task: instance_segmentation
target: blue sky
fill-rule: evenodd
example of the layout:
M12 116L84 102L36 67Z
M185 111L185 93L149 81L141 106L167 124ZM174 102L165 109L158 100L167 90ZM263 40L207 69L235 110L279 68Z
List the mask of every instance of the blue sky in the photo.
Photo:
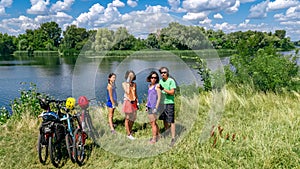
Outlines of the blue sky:
M0 32L12 35L17 35L25 32L26 29L37 29L41 23L52 21L57 22L63 30L69 25L72 24L89 29L95 29L105 27L111 29L115 29L121 26L125 26L131 33L137 36L142 36L155 31L160 28L167 26L168 23L176 21L188 25L194 25L201 26L207 29L222 30L226 33L240 31L254 30L268 32L273 32L279 29L283 29L287 31L287 36L294 40L300 40L300 0L203 0L107 0L8 0L0 0Z

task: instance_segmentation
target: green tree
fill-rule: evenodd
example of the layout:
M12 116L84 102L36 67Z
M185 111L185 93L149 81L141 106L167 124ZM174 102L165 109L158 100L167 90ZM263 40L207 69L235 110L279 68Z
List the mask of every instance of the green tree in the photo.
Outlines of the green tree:
M243 41L243 47L240 43L239 53L230 59L230 63L232 67L226 66L226 81L236 85L241 84L252 85L255 89L266 92L267 91L271 91L276 92L280 91L284 88L289 89L294 89L296 84L294 80L298 75L298 67L295 60L294 55L290 58L279 54L273 46L258 49L253 52L246 49L248 48L252 49L253 45L255 47L255 40L248 41Z
M65 31L63 31L63 39L61 40L61 44L60 46L62 51L74 50L75 51L80 51L83 47L85 43L88 39L89 38L89 34L86 30L85 28L77 28L77 26L75 25L70 25L69 27L68 25Z
M284 39L286 35L286 31L284 30L275 30L275 36L276 36L281 39Z
M45 45L46 43L45 47L46 47L50 41L54 47L57 48L59 46L61 39L61 33L62 31L58 24L55 22L47 22L42 24L41 23L38 33L41 33L40 37L41 37L42 42L46 42Z
M16 50L16 46L14 42L16 38L14 36L10 36L6 33L4 34L0 33L0 55L7 55L11 54Z
M92 44L92 48L96 51L109 50L112 48L114 41L114 33L113 31L106 28L99 28L95 36L95 40L93 46Z
M136 40L134 36L130 34L129 33L125 27L119 27L114 34L114 44L113 49L116 50L128 50L132 49Z
M146 46L151 49L158 49L160 48L159 41L157 38L157 35L153 33L150 33L145 41Z

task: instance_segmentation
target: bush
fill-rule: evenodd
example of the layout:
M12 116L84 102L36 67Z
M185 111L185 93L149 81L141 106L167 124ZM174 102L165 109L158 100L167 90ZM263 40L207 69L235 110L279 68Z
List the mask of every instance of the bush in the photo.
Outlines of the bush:
M260 49L253 55L245 54L245 52L240 52L240 54L235 56L231 58L230 62L232 67L227 66L226 71L226 81L231 83L236 84L250 85L256 89L264 92L269 91L278 92L284 89L291 90L295 90L298 82L296 81L298 74L298 67L295 58L297 57L293 56L288 57L277 53L275 49L270 47L264 49Z
M1 107L0 112L0 125L2 125L6 123L10 116L9 112L5 107Z
M24 89L24 88L20 90L20 92L21 96L19 98L15 98L11 103L11 107L13 112L12 115L13 117L18 118L25 112L30 112L30 115L37 116L41 111L38 98L37 99L38 94L36 84L32 83L29 83L29 90ZM26 86L28 84L24 82L20 84Z

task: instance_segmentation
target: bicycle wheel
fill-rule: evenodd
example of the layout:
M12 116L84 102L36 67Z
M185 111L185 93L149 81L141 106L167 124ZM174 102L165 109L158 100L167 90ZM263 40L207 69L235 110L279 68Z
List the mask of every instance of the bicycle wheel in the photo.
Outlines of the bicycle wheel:
M74 133L74 140L73 147L74 155L76 162L80 165L82 165L84 161L85 157L85 151L84 153L85 149L84 148L85 144L86 134L84 134L80 128L77 128Z
M58 167L60 163L62 154L61 155L60 145L57 141L56 135L54 133L52 137L51 135L49 138L49 146L48 144L49 148L50 154L51 163L56 167Z
M77 162L76 161L74 157L73 144L73 139L72 137L68 132L65 137L67 150L69 158L70 158L73 163Z
M44 134L39 133L38 140L38 149L39 161L43 164L45 164L47 160L48 156L48 141Z

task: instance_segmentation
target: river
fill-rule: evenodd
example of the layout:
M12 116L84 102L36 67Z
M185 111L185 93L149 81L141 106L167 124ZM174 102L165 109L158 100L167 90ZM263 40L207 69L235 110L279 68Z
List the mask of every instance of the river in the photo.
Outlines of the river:
M65 99L70 96L77 97L81 95L85 95L90 98L96 97L98 101L105 102L106 96L107 75L112 72L117 74L116 86L119 101L122 100L123 93L121 84L124 80L124 75L127 70L134 70L136 74L137 92L140 100L144 100L147 93L147 86L146 77L151 70L158 70L161 66L165 66L170 69L170 73L176 80L178 85L187 84L194 84L201 85L202 83L196 70L190 67L191 61L184 61L177 56L155 57L128 57L124 59L119 58L107 57L103 58L99 57L85 58L87 57L78 57L76 60L75 57L46 57L34 57L30 58L26 57L8 57L0 59L0 84L1 88L0 95L0 107L4 106L9 109L9 105L12 100L20 96L20 90L23 89L28 90L30 81L36 85L39 92L48 94L58 99ZM215 58L207 61L210 68L222 68L223 64L228 64L228 58ZM20 84L24 82L27 84Z

